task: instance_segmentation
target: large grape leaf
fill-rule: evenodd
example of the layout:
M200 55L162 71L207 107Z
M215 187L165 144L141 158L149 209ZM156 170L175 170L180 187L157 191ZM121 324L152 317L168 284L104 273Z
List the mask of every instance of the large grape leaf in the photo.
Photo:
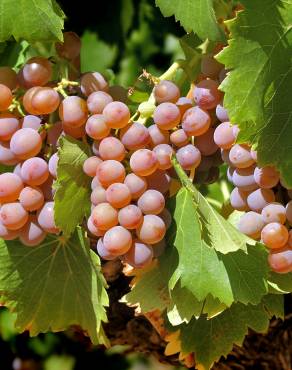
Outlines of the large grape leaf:
M290 94L292 87L292 0L281 0L277 1L271 0L265 1L263 6L263 0L243 0L244 11L239 12L235 20L228 22L231 38L228 46L218 56L218 60L231 70L221 86L225 94L224 103L233 122L238 124L241 130L239 138L241 142L248 141L258 149L258 161L260 165L274 164L281 172L282 177L287 185L292 187L292 147L290 143L292 132L292 110Z
M17 40L24 39L31 43L38 41L54 41L63 40L62 30L64 25L64 20L65 16L61 9L55 0L0 0L0 42L7 40L12 36Z
M274 289L279 293L287 293L292 292L292 272L284 274L274 273L276 272L271 272L269 278L269 282Z
M60 139L59 144L60 144L58 152L59 159L57 169L57 179L54 186L56 190L54 198L55 204L54 208L56 225L68 236L73 232L78 224L83 220L84 216L90 212L90 179L83 171L83 164L89 155L89 146L69 136L65 136Z
M49 331L61 331L72 325L79 325L87 332L94 343L106 343L106 338L101 325L102 321L106 321L106 315L104 306L108 306L108 299L105 287L105 282L101 273L98 257L90 250L88 241L84 238L82 230L78 228L72 237L65 241L62 237L50 236L37 247L27 247L16 241L0 241L0 292L1 302L17 314L16 326L19 331L29 330L31 335Z
M167 17L174 15L176 20L179 21L184 28L188 33L192 31L198 35L203 40L207 38L213 41L221 41L225 39L224 32L219 26L217 22L212 0L175 0L177 1L169 0L156 0L156 4L160 9L163 15Z
M179 327L181 331L180 339L183 352L187 353L194 352L197 364L202 364L205 369L209 369L213 363L223 355L227 355L231 351L233 344L241 345L244 338L250 328L258 332L266 332L269 325L269 319L274 315L283 316L283 301L281 296L275 295L267 295L262 302L255 306L252 305L234 304L228 309L213 318L208 320L203 316L197 319L194 318L189 324L185 324Z

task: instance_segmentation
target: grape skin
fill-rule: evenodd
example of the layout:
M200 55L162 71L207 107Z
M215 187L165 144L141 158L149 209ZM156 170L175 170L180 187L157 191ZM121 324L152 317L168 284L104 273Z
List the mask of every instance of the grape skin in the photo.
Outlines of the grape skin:
M91 196L91 203L96 206L97 205L101 203L103 203L107 201L106 196L106 190L101 186L97 185L92 191Z
M4 66L2 67L0 67L0 83L6 86L11 90L14 90L17 86L18 82L17 79L17 75L15 71L12 68Z
M230 150L229 155L229 159L233 166L239 168L245 168L250 167L253 163L254 165L254 160L251 156L250 150L248 146L243 144L235 144Z
M177 159L183 169L188 170L190 170L198 167L201 161L201 154L199 150L193 145L191 144L187 144L189 145L180 148L177 152Z
M254 239L259 239L261 234L261 232L265 224L261 215L258 213L251 211L249 211L242 216L239 221L238 226L239 231Z
M153 248L149 245L145 244L138 240L134 240L132 245L128 252L127 253L123 255L123 261L131 265L132 267L137 268L141 268L145 267L149 264L151 263L153 256Z
M0 163L6 165L16 165L19 161L19 160L11 150L8 142L0 142Z
M96 140L102 139L108 136L111 130L108 126L105 118L104 115L100 114L95 114L91 116L90 116L87 121L85 126L85 130L88 136Z
M127 206L120 209L118 214L118 218L119 224L127 229L132 230L133 230L139 227L142 222L143 218L142 212L140 208L135 205L131 204L127 205Z
M128 230L121 226L114 226L106 232L103 238L103 243L104 247L111 255L120 256L126 253L131 248L132 242L132 236L130 232Z
M278 273L287 273L292 272L292 250L284 250L286 251L281 251L277 253L270 253L268 260L269 264L272 269L273 270Z
M167 144L169 141L169 132L164 130L162 130L155 124L148 127L148 132L150 136L150 142L152 146L153 147L160 144Z
M168 192L170 188L171 184L171 178L169 174L166 171L162 170L156 170L154 173L146 177L147 184L147 188L156 190L164 194Z
M37 221L37 217L34 215L30 215L30 216L27 222L23 228L21 229L19 238L22 243L27 246L36 246L40 244L45 238L46 237L46 233L40 226Z
M170 134L170 138L169 139L172 144L179 148L180 147L187 145L189 141L189 138L183 129L178 129Z
M42 86L46 84L51 78L52 74L52 70L51 63L46 59L42 57L33 57L28 60L20 71L18 75L22 84L26 88L34 86Z
M155 153L147 149L139 149L133 153L130 159L130 166L132 171L139 176L148 176L152 174L157 169L158 165L157 157L156 157Z
M27 186L21 190L21 191L19 195L19 201L25 210L30 211L35 211L39 209L43 206L44 202L44 195L40 188L35 187Z
M279 181L279 174L274 167L268 166L263 168L256 167L254 171L254 175L255 181L261 188L269 189L274 187L275 186L276 186Z
M124 166L119 162L115 160L107 160L103 162L97 167L97 170L96 175L99 181L104 187L108 187L110 185L114 183L121 182L121 184L124 180L126 175Z
M75 128L79 127L85 124L87 120L88 114L87 106L85 100L77 96L67 96L62 102L59 107L59 115L61 120L65 125L70 127Z
M58 234L60 230L57 228L54 219L54 202L46 202L40 210L38 211L37 216L37 220L39 224L45 231L49 233Z
M148 129L143 125L141 123L135 122L127 126L121 130L120 137L121 141L125 147L129 150L134 150L141 149L146 147L150 141L150 137Z
M94 226L101 230L107 230L117 225L118 223L118 214L117 210L108 203L101 203L94 207L94 208L91 214L91 219Z
M287 228L283 225L279 223L275 222L274 222L267 224L262 230L261 234L261 238L263 242L267 247L272 249L276 249L284 247L288 241L289 234Z
M180 96L180 92L178 87L171 81L165 80L164 80L160 82L154 87L153 93L156 101L156 103L161 104L159 103L167 102L176 103Z
M182 117L186 111L187 110L193 106L193 101L190 99L186 97L181 97L176 101L176 105L179 109L181 114Z
M44 159L38 157L34 157L29 159L28 159L24 162L23 163L21 169L21 177L26 184L34 186L36 185L37 186L42 184L48 179L49 175L49 170L48 165Z
M83 166L83 170L86 175L90 177L95 177L98 165L102 163L102 160L96 156L91 156L84 161Z
M0 212L0 220L5 227L10 230L16 230L20 229L24 226L28 219L28 214L27 212L22 206L19 202L15 202L11 203L7 203L3 205L2 206Z
M12 202L18 199L20 193L24 186L23 183L22 179L17 175L13 173L4 173L0 175L0 203L2 204L8 202Z
M141 196L138 200L137 204L138 206L144 214L153 214L157 215L162 212L165 206L165 200L163 195L159 191L151 189L149 189L143 194Z
M196 138L195 144L197 148L201 153L201 154L205 156L209 156L215 153L218 149L218 147L214 140L214 128L210 127L205 133Z
M0 224L0 238L2 238L4 240L14 240L19 237L19 234L20 230L10 230L5 227L1 221Z
M97 243L97 251L100 257L106 260L112 260L117 258L117 256L113 255L104 247L103 240L100 238Z
M58 153L54 153L50 158L48 164L49 173L55 178L57 178L57 169L59 157L58 159Z
M56 111L60 103L60 97L58 93L53 89L49 87L40 87L31 95L31 99L30 104L32 108L31 112L28 110L29 113L35 114L35 112L39 115L43 115L52 113L52 112Z
M156 125L162 130L169 130L174 128L179 124L181 117L180 111L179 109L175 104L171 103L162 103L156 107L154 112L153 115L153 119Z
M164 238L166 231L166 227L162 219L159 217L155 215L145 215L142 224L137 228L136 233L139 239L143 242L147 244L154 244L159 242Z
M207 132L211 124L211 118L207 111L204 110L198 107L195 107L188 109L185 113L182 119L182 128L186 133L189 136L199 136Z
M194 88L193 93L194 99L198 106L202 108L207 110L215 108L218 105L221 100L222 94L218 89L219 85L216 81L209 79L208 80L204 80L198 83Z
M108 83L103 75L98 72L89 72L84 74L81 78L80 84L81 86L81 90L84 95L88 96L92 93L96 91L102 91L107 92L109 88Z
M145 179L144 178L133 173L131 173L127 175L124 181L125 185L126 184L130 191L132 199L135 200L136 200L146 191L147 187L147 183Z
M254 166L250 166L252 167L244 168L240 168L232 169L233 173L232 174L232 179L229 178L229 182L230 181L241 190L246 191L253 191L257 189L258 187L257 183L255 182L254 175Z
M232 191L230 195L230 203L233 209L240 211L245 211L249 210L249 208L247 204L247 200L248 192L243 191L236 187L232 190Z
M287 220L291 226L292 224L292 200L291 200L287 203L286 208L286 214Z
M214 140L215 142L220 148L225 149L230 149L233 145L235 143L236 137L236 129L235 131L233 124L232 126L230 122L224 122L222 123L216 127L214 134Z
M264 207L271 203L275 201L275 197L274 192L270 189L257 189L248 195L247 199L247 203L249 207L252 211L259 212L261 212Z
M14 133L11 139L10 143L10 147L11 151L15 154L15 156L22 160L25 160L36 155L40 152L42 145L42 141L41 137L38 132L33 129L29 128L22 128Z
M63 42L59 42L55 44L56 52L57 50L58 55L70 61L71 60L75 59L80 54L81 46L81 41L78 35L74 32L64 32L63 35Z
M129 123L130 117L130 113L129 109L126 104L116 101L114 101L106 105L103 111L103 115L104 115L108 126L111 128L117 129L125 127Z
M129 189L125 184L121 183L114 183L109 186L106 191L106 199L113 207L118 208L122 208L129 204L131 201L131 194Z
M13 97L12 94L11 90L7 86L0 83L0 111L4 111L8 109L12 102Z
M276 202L273 202L264 207L261 213L263 217L264 222L267 223L275 222L279 223L284 224L286 220L286 211L285 207L281 204Z
M224 122L229 122L229 117L226 109L224 108L222 103L219 103L216 107L216 115L219 121Z
M154 152L157 158L158 164L158 168L164 170L168 169L172 167L171 158L174 152L171 146L167 144L159 144L153 148L153 152Z
M120 162L124 159L126 152L125 148L122 142L118 139L112 136L110 136L101 140L101 141L99 145L99 153L100 157L104 160L115 160Z
M112 97L107 93L103 91L96 91L91 93L88 97L87 102L88 110L93 114L101 114L106 106L107 105L113 101Z
M87 227L89 231L91 234L99 237L104 235L105 234L105 230L101 230L96 227L93 223L92 221L92 217L89 217L87 221Z

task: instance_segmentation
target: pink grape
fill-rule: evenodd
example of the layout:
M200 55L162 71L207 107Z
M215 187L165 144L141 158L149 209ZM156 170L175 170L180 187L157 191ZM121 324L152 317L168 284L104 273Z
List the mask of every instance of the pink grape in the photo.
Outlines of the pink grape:
M275 222L274 222L267 224L262 230L261 234L261 238L264 244L269 248L274 249L278 249L284 247L288 241L289 235L287 228L283 225L279 223Z
M113 101L112 97L107 93L103 91L96 91L91 93L88 97L87 102L88 110L93 114L101 114L106 105L107 105Z
M275 253L270 253L268 260L269 264L272 269L273 270L278 273L287 273L292 272L292 250L286 250Z
M103 241L104 247L111 255L120 256L126 253L130 248L132 244L132 236L130 232L128 230L121 226L114 226L106 232L103 238Z
M1 113L0 116L0 140L5 141L9 141L13 134L20 128L20 124L17 118L17 117L10 113Z
M105 230L101 230L99 229L94 225L92 221L92 217L89 217L87 223L87 227L90 233L94 235L99 237L104 235L105 234Z
M40 189L41 189L44 195L45 200L49 201L53 200L53 197L55 190L52 188L54 180L53 177L49 175L48 179L42 184L40 185Z
M0 175L0 202L1 204L9 202L12 202L18 199L20 193L24 186L23 183L22 179L17 175L13 173L4 173Z
M99 141L94 141L92 145L92 151L94 155L99 157Z
M185 146L180 148L177 152L177 159L183 169L188 170L194 169L195 168L199 166L201 159L201 154L199 150L193 145L189 144Z
M48 168L51 175L55 178L57 178L57 169L59 157L58 158L58 153L54 153L50 158L48 164Z
M43 140L46 136L46 131L42 129L42 121L38 116L32 115L27 115L21 119L21 127L24 128L29 128L33 129L38 132L40 131L38 130L43 130L42 131L40 134Z
M34 157L29 159L28 159L24 162L23 163L21 169L21 177L26 184L31 185L40 185L42 184L48 179L49 175L49 170L48 165L44 159L38 157Z
M195 144L197 148L201 153L201 154L205 156L209 156L213 154L218 150L218 146L217 145L214 141L214 129L215 128L211 127L205 133L196 138L195 143Z
M101 230L107 230L118 224L118 211L112 206L108 203L101 203L94 207L94 208L91 214L91 219L94 226Z
M216 107L216 115L219 121L224 122L229 122L229 117L227 111L223 106L222 103L219 103Z
M88 96L92 93L96 91L103 91L107 92L109 88L108 83L103 75L98 72L89 72L84 74L81 78L80 84L81 86L81 90L84 95Z
M83 170L85 174L91 177L95 177L98 165L102 163L102 160L99 158L95 156L91 156L84 161L83 166Z
M144 148L147 146L150 141L150 137L148 129L143 125L141 123L135 122L127 126L121 130L120 137L121 141L125 147L129 150L135 150L139 149Z
M52 147L55 151L58 145L58 141L61 136L63 133L63 129L62 122L60 121L56 122L55 122L53 126L47 131L47 143L52 146Z
M0 238L4 240L14 240L19 237L19 234L20 230L10 230L0 222Z
M16 165L19 161L19 160L11 150L8 142L0 142L0 163L6 165Z
M165 143L167 144L169 141L169 132L164 130L162 130L155 124L148 127L148 132L150 136L150 142L153 147L157 145Z
M266 189L275 187L279 181L279 174L277 170L273 167L269 166L261 168L257 167L256 167L254 171L254 177L256 182L261 188L265 188L267 188Z
M92 180L91 185L91 189L94 190L97 186L101 186L101 185L100 181L99 181L97 176L95 176Z
M242 190L236 187L232 190L232 191L230 195L230 203L233 209L240 211L245 211L249 210L249 208L247 204L247 197L249 193Z
M106 260L112 260L117 258L117 256L111 254L104 246L102 238L100 238L97 243L97 251L100 257Z
M113 183L122 182L124 181L126 175L124 166L119 162L115 160L107 160L103 162L97 167L97 170L96 175L100 183L105 187L107 187Z
M65 125L70 127L75 128L79 127L85 124L87 120L88 114L87 106L85 100L77 96L69 96L64 99L60 105L59 110L59 115L61 120Z
M142 268L150 264L152 260L153 256L153 248L149 245L145 244L138 240L134 240L131 247L127 253L123 255L123 261L131 265L132 267L137 268Z
M110 132L110 128L107 124L107 122L103 114L95 114L91 116L90 116L87 121L85 127L86 132L88 136L96 140L102 139L108 136Z
M264 221L266 223L276 222L279 223L284 224L286 220L286 211L285 207L281 204L276 202L273 202L264 207L261 213Z
M291 226L292 224L292 200L291 200L287 203L286 208L286 214L287 220Z
M193 106L193 101L190 99L185 97L181 97L176 101L176 105L179 109L182 117L186 110L187 110Z
M152 189L148 190L143 194L141 196L138 200L137 204L138 206L144 214L153 214L157 215L162 212L165 206L165 201L164 196L160 192L156 190Z
M138 228L142 222L143 218L142 212L140 208L135 205L131 204L120 209L118 215L119 224L127 229L131 230L134 229Z
M0 222L8 229L13 230L17 230L23 227L27 221L28 219L28 215L27 211L23 208L21 204L17 202L12 202L14 203L7 203L3 205L2 206L0 212Z
M233 184L239 188L240 190L247 191L252 191L258 188L258 186L255 181L254 176L254 166L250 166L252 167L242 168L237 168L233 170L232 179Z
M68 125L63 122L62 126L64 134L70 135L72 137L76 139L79 139L85 136L86 132L85 131L85 127L84 125L77 127L73 127Z
M121 183L113 183L107 188L106 193L106 199L113 207L118 208L122 208L129 204L131 201L131 194L129 189L125 184Z
M221 157L224 163L225 163L229 166L232 166L233 168L233 165L229 158L229 156L230 150L221 149Z
M108 125L111 128L117 129L125 127L129 123L130 117L130 113L129 109L127 105L121 102L115 101L112 102L106 105L103 111L103 115L104 115Z
M222 123L216 127L214 134L214 140L217 145L221 148L224 149L229 149L232 147L235 142L236 138L236 130L232 124L231 126L230 122L224 122Z
M194 99L197 105L204 109L208 109L207 110L215 108L219 102L220 102L222 97L222 93L218 90L219 85L216 81L209 79L207 80L203 80L198 83L194 88L193 93Z
M233 181L233 177L235 170L235 168L231 167L230 166L227 170L227 175L226 173L228 181L232 183L234 185L235 185ZM246 192L246 190L241 188L241 190L245 190ZM253 188L252 189L253 191Z
M158 191L162 193L163 194L167 193L170 188L171 182L171 178L169 174L166 171L162 170L157 170L152 174L146 177L147 185L149 189L153 189Z
M174 103L178 100L180 96L180 92L178 87L171 81L165 80L164 80L160 82L155 86L153 91L155 99L158 104L165 102L169 102Z
M250 150L248 146L244 144L236 144L230 149L229 156L230 162L231 162L233 166L240 168L246 168L254 164L254 161L252 157L251 158Z
M180 111L179 109L175 104L171 103L162 103L156 107L154 112L153 115L153 119L155 123L160 129L164 130L168 130L172 129L178 125L180 121L181 117Z
M17 75L15 71L10 67L8 67L2 66L4 67L0 67L0 83L8 87L12 90L14 90L16 87L18 83L17 79Z
M42 57L33 57L27 61L19 73L20 79L24 87L41 86L45 85L51 78L52 74L52 67L50 61Z
M155 215L145 215L142 224L137 228L136 232L139 239L143 242L147 244L154 244L159 242L164 238L166 231L166 227L162 219L159 217Z
M148 176L153 173L157 169L158 165L158 161L156 156L155 153L150 150L146 149L139 149L133 153L130 159L130 166L132 171L136 174L140 176Z
M271 203L275 201L275 197L274 192L270 189L257 189L248 195L247 199L247 203L249 207L252 211L259 212L261 212L264 207Z
M262 230L265 224L261 215L258 213L251 211L249 211L242 216L239 221L238 226L239 231L248 236L255 239L259 239Z
M251 157L253 158L256 163L257 159L257 151L253 150L251 150L250 153L251 153Z
M99 153L100 157L104 160L111 160L122 161L124 158L126 153L125 148L122 142L118 139L112 136L104 138L100 141L99 148Z
M35 211L39 209L43 206L44 202L44 195L40 188L35 187L27 186L25 187L24 187L20 193L19 197L19 201L25 210L30 211Z
M187 145L189 141L189 138L183 129L179 129L171 133L170 138L169 138L171 143L177 147L181 147Z
M171 214L167 208L164 208L160 214L159 212L159 217L164 221L166 228L167 231L170 227L172 223L172 218Z
M153 148L153 152L154 152L157 158L158 162L158 168L164 170L169 169L171 166L172 168L171 158L173 154L173 150L171 146L167 144L159 144Z
M195 107L188 109L185 113L182 119L182 128L186 133L189 136L199 136L207 132L211 124L211 118L208 112L204 110L199 107Z
M93 190L91 194L91 203L96 206L97 205L101 203L103 203L107 201L106 198L106 191L103 187L98 185Z
M127 175L124 181L125 185L126 184L130 191L132 199L135 200L137 199L146 191L147 187L147 183L145 179L144 178L133 173L131 173Z
M223 65L216 60L212 54L204 54L201 61L201 71L206 77L215 78L217 77L222 69Z
M19 238L22 243L23 244L27 246L36 246L40 244L45 238L46 237L46 233L40 226L37 221L37 217L34 215L30 215L30 216L27 222L23 228L21 229Z
M33 129L29 128L22 128L14 133L11 139L10 144L10 149L19 159L24 160L33 157L39 153L41 149L42 145L42 139L38 132Z
M55 46L57 52L59 56L68 60L73 60L79 56L81 48L81 41L78 35L74 32L64 32L63 35L64 40L61 44L61 42L56 43Z
M36 113L42 115L48 114L52 113L56 111L60 103L60 97L57 91L50 87L41 87L37 89L36 89L32 95L31 93L30 100L30 106L32 110L28 110L28 112L34 114Z
M38 212L37 215L37 219L39 224L45 231L49 233L58 234L60 230L57 227L55 223L54 216L54 202L46 202L43 206Z

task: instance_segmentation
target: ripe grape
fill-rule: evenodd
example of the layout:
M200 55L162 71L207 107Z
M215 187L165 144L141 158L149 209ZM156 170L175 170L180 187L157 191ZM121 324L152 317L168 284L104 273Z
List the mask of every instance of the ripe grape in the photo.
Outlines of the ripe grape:
M232 190L232 191L230 195L230 203L233 209L240 211L245 211L249 210L249 208L247 204L247 197L249 193L242 190L236 187Z
M121 226L114 226L106 232L103 238L103 243L104 247L111 255L120 256L126 253L130 248L132 244L132 236L130 232L128 230Z
M118 139L112 136L104 138L100 141L99 148L99 153L100 157L104 160L111 160L122 161L124 158L126 153L125 148L122 142Z
M57 50L58 55L70 61L71 60L75 59L80 54L81 46L81 41L78 35L74 32L64 32L63 35L63 42L59 42L55 44L56 52Z
M30 211L35 211L39 209L43 206L44 202L44 195L42 191L42 190L37 187L25 186L21 191L19 195L19 201L25 210Z
M101 185L100 181L99 181L97 176L95 176L92 180L91 185L91 189L94 190L97 186L101 186Z
M178 125L180 121L181 117L180 111L179 109L175 104L171 103L161 103L161 104L157 106L153 114L153 119L155 123L160 129L164 130L168 130L172 129Z
M22 102L25 109L25 110L31 114L37 115L38 113L39 112L35 109L33 107L31 103L32 99L32 97L36 92L40 90L40 89L39 85L38 87L33 87L27 90L24 95L23 97L23 101Z
M20 128L20 124L17 118L13 114L7 113L1 113L0 116L0 140L5 141L9 141L14 133ZM0 93L1 95L1 90Z
M8 109L12 102L13 97L10 88L0 83L0 111L4 111Z
M168 131L162 130L155 124L148 127L148 131L150 136L150 142L152 146L153 147L157 145L165 143L167 144L169 141L169 133Z
M250 150L248 146L244 144L235 144L230 150L229 155L229 159L233 166L240 168L246 168L250 166L255 162L253 158L251 156Z
M153 148L153 152L154 152L157 158L158 164L158 168L161 169L165 170L170 168L171 166L172 168L171 158L173 154L173 150L171 146L167 144L159 144Z
M58 234L60 230L57 228L55 223L54 216L54 202L46 202L40 210L38 211L37 216L37 220L39 224L46 232L51 233Z
M3 205L2 206L0 212L0 222L8 229L13 230L17 230L23 227L27 221L28 219L28 214L27 212L22 206L19 202L15 202L11 203L7 203Z
M164 196L160 192L156 190L150 189L151 190L147 190L144 194L140 195L142 196L138 199L137 204L138 206L144 214L153 214L157 215L162 212L165 206L165 201Z
M287 273L292 272L292 250L286 250L275 253L270 253L268 259L269 264L272 270L273 270L278 273Z
M187 145L189 141L189 138L186 133L183 129L179 129L175 131L174 131L171 133L169 138L171 143L177 147L181 147Z
M53 126L47 131L47 143L52 146L52 149L56 150L56 149L58 145L58 141L63 132L63 128L61 120L57 122L55 122Z
M33 129L29 128L22 128L14 133L11 139L10 144L10 148L13 153L20 159L24 160L34 156L40 152L42 145L42 141L41 137L38 132Z
M167 231L170 227L172 223L172 218L171 214L167 208L166 209L165 207L159 215L160 218L164 221L166 228Z
M252 167L242 168L238 168L234 169L230 168L230 171L232 171L232 179L229 178L230 183L231 182L241 190L246 191L252 191L258 188L258 186L255 181L254 176L254 166L250 166Z
M102 163L102 160L96 156L91 156L84 161L83 166L83 170L85 174L91 177L95 177L98 165Z
M93 114L101 114L106 106L107 105L112 102L113 102L113 98L107 93L103 91L95 91L88 96L87 103L88 110Z
M11 150L8 142L0 142L0 163L6 165L16 165L19 161L19 160Z
M91 116L87 120L86 124L85 129L88 136L96 140L102 139L108 136L110 132L110 128L107 124L105 117L101 114L95 114Z
M214 141L214 128L210 127L205 133L196 138L195 144L197 148L201 153L201 154L205 156L209 156L213 154L218 150L218 146L217 145Z
M257 151L251 149L250 154L251 152L251 157L253 158L256 163L257 159Z
M279 174L277 170L273 167L269 166L261 168L257 167L256 167L254 171L254 175L255 181L261 188L265 188L267 188L266 189L275 187L279 181Z
M259 239L262 230L265 225L263 218L261 214L251 211L249 211L242 216L239 221L238 226L239 231L248 236L255 239Z
M190 99L186 97L182 97L177 100L176 105L179 109L181 114L182 117L186 111L187 110L193 106L193 101Z
M284 224L286 220L286 212L285 208L282 204L275 202L273 202L264 207L261 213L263 217L264 222L267 223L277 222L278 223Z
M127 229L131 229L129 230L135 229L139 227L143 219L143 217L141 209L135 205L131 204L124 207L119 210L118 217L119 224Z
M156 101L156 103L161 104L159 103L167 102L176 103L180 96L180 92L178 87L171 81L165 80L164 80L160 82L154 87L153 93Z
M214 134L214 140L215 142L220 148L225 149L230 149L233 145L235 143L236 137L236 130L233 125L232 126L230 122L224 122L222 123L216 127Z
M4 173L0 175L0 202L1 204L9 202L12 202L18 199L20 193L23 188L23 182L21 178L17 175L13 173Z
M268 224L262 229L261 234L261 238L263 242L268 248L275 249L282 248L287 243L289 235L287 228L283 225L279 223L275 222L273 222Z
M52 69L50 61L42 57L33 57L27 61L23 67L20 71L18 76L21 84L26 88L37 86L42 86L46 84L51 78L52 74Z
M48 179L42 184L40 185L40 189L41 189L44 195L45 200L49 201L53 200L53 196L55 192L56 191L52 188L54 180L52 176L49 175Z
M10 230L0 222L0 238L4 240L13 240L19 237L19 231L21 230Z
M123 261L131 265L132 267L137 268L142 268L146 266L152 261L153 255L153 248L149 245L145 244L138 240L134 240L131 247L127 253L123 255Z
M201 154L199 150L193 145L189 144L185 146L180 148L177 152L177 159L183 169L188 170L194 169L195 168L199 166L201 159Z
M226 109L224 108L222 103L219 103L216 107L216 115L219 121L224 122L229 122L229 117Z
M17 81L17 75L15 71L10 67L7 67L3 66L1 67L0 68L0 83L8 87L9 89L14 90L17 86L18 82Z
M136 232L139 239L143 242L149 244L154 244L159 242L164 238L166 231L166 227L162 219L159 217L155 215L145 215L142 224L137 228Z
M92 217L89 217L87 223L87 227L90 233L94 235L99 237L104 235L105 234L105 230L101 230L99 229L94 225L92 221Z
M37 217L34 215L30 215L30 216L27 222L23 228L21 229L19 238L22 243L23 244L27 246L36 246L40 244L45 238L46 237L46 233L40 226L37 221Z
M48 164L49 173L55 178L57 178L57 169L59 157L58 158L58 153L54 153L50 158Z
M147 185L149 189L153 189L158 191L162 193L163 194L167 193L170 188L171 182L171 178L169 174L166 171L162 170L157 170L152 174L146 177Z
M287 203L286 208L286 214L287 220L291 226L292 224L292 200L291 200Z
M136 174L140 176L148 176L153 173L157 169L158 165L157 157L156 157L155 153L150 150L146 149L139 149L133 153L130 159L130 166L132 171Z
M22 179L26 184L34 186L35 185L40 185L42 184L48 179L49 175L49 170L47 162L41 158L37 157L33 157L29 159L28 159L24 162L23 163L21 169L21 177Z
M107 187L112 184L118 182L123 182L125 178L125 169L123 165L119 162L115 160L107 160L103 162L97 167L97 170L96 175L101 184L105 187Z
M70 126L63 122L62 126L64 133L73 137L77 139L82 138L84 135L85 137L85 127L84 125L76 127Z
M29 128L33 129L37 131L39 131L42 126L42 120L38 116L32 115L25 115L21 120L21 127L24 128Z
M147 183L145 179L133 173L131 173L127 175L124 181L130 191L132 199L135 200L137 199L146 191L147 187Z
M207 111L204 110L199 107L195 107L188 109L185 113L182 119L182 128L186 133L189 136L198 136L203 134L208 131L209 128L211 124L211 118Z
M221 157L224 163L225 163L229 166L232 166L233 168L233 165L229 158L229 156L230 150L222 149L221 150Z
M48 87L41 87L37 89L30 96L30 102L31 112L29 108L28 107L27 111L32 114L44 115L49 114L57 110L58 107L60 103L60 97L58 93L52 88Z
M97 251L100 257L106 260L112 260L117 258L117 256L113 255L104 247L103 240L100 238L97 243Z
M150 141L150 137L148 129L143 125L141 123L135 122L127 126L121 130L120 137L121 141L125 147L129 150L135 150L139 149L144 148L147 146Z
M219 74L222 69L223 65L216 60L212 54L204 54L201 61L201 71L204 76L211 78L216 78Z
M93 205L97 205L101 203L103 203L107 201L106 196L106 190L101 186L97 185L93 190L91 194L91 202Z
M103 230L107 230L118 224L118 211L112 206L108 203L101 203L94 207L94 208L91 214L91 218L93 225L99 229Z
M129 204L131 201L131 194L129 189L125 184L121 183L113 183L107 188L106 193L106 199L113 207L118 208L122 208Z
M222 95L222 94L218 89L219 84L215 81L210 79L206 80L203 80L197 84L194 88L193 93L194 99L196 103L200 108L207 109L207 110L215 108L220 101L221 101Z
M107 92L109 88L108 83L103 75L98 72L89 72L84 74L81 78L80 84L81 86L81 90L84 95L88 96L92 93L96 91L103 91Z
M77 96L67 96L62 102L59 107L59 112L60 118L65 125L73 128L79 127L85 124L87 120L88 113L87 106L85 100Z
M103 111L103 115L104 115L108 126L116 129L125 127L129 123L130 117L130 113L129 109L126 104L123 103L118 101L114 101L106 105Z
M264 207L271 203L275 201L275 197L274 192L270 189L257 189L248 195L247 199L247 203L249 207L252 211L259 212L261 212Z

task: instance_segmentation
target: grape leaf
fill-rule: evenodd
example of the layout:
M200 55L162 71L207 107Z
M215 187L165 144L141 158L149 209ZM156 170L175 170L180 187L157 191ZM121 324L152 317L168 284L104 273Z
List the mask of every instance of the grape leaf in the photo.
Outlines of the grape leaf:
M54 208L56 225L68 236L73 232L78 224L83 220L84 216L90 212L90 178L84 173L82 168L84 161L89 157L89 146L69 136L63 136L59 142L60 144L58 152L59 159L57 169L57 179L54 186L56 190L54 198L55 203Z
M185 55L185 60L180 60L180 66L182 67L190 81L194 81L196 77L200 71L200 66L202 55L200 51L196 48L201 44L201 40L195 35L192 33L184 36L180 39L180 45Z
M275 289L280 293L287 293L292 292L292 272L284 274L274 273L276 272L271 272L269 277L269 281L272 285L274 289Z
M183 352L187 353L194 352L198 364L202 364L208 370L213 363L223 355L227 355L232 348L233 344L241 345L244 338L250 328L258 332L264 332L268 329L269 323L269 318L274 315L278 315L283 309L283 301L276 295L266 296L264 301L255 306L252 305L234 304L228 309L213 318L208 320L203 315L198 319L193 319L189 324L185 324L180 327L181 333L180 338ZM273 300L273 303L269 303L268 300Z
M0 0L0 42L8 40L12 36L17 40L24 39L31 43L38 41L54 41L63 40L62 30L64 25L64 21L65 15L55 0Z
M64 330L71 325L79 325L86 330L94 343L106 343L106 338L101 325L102 321L106 321L106 315L104 306L108 306L108 299L105 287L105 282L101 273L98 258L90 249L88 241L84 238L82 229L78 228L69 240L65 240L61 237L50 236L37 247L27 247L16 241L0 241L0 259L1 263L0 276L0 295L4 304L17 314L16 326L19 331L29 330L31 335L36 335L42 332Z
M292 132L292 111L289 92L292 88L292 65L291 61L292 49L292 2L283 0L276 1L272 0L265 1L264 8L262 0L243 0L245 10L238 13L236 19L227 23L231 34L229 45L218 56L218 60L231 70L221 86L225 93L224 102L232 122L237 123L241 130L239 138L239 142L248 142L254 145L258 152L258 162L261 166L268 165L275 165L280 171L285 184L292 188L292 148L290 144L290 139Z
M163 0L156 0L156 6L158 6L165 17L175 16L176 21L179 21L184 28L189 33L192 31L198 35L203 40L207 38L213 41L221 41L225 40L224 32L217 23L213 5L213 0L179 0L175 1Z

